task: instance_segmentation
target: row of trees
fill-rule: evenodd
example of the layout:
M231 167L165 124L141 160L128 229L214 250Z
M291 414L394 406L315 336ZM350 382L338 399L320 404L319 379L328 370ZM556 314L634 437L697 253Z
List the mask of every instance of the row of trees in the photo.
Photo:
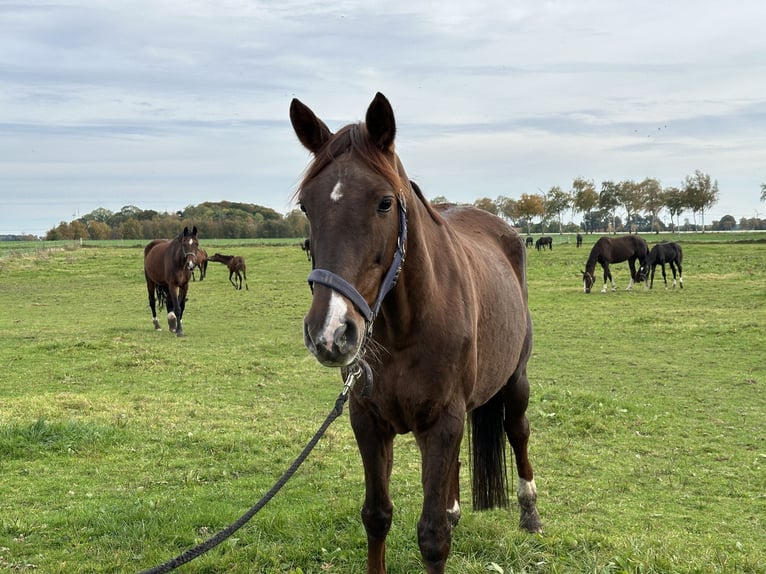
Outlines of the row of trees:
M681 214L688 211L693 215L696 228L696 218L699 214L704 230L704 215L718 201L719 190L717 181L713 181L709 175L698 170L685 178L683 188L673 187L663 188L657 179L647 178L639 182L628 180L619 182L603 181L599 192L592 180L580 178L574 179L571 191L564 191L558 186L552 187L547 193L531 194L524 193L517 199L501 196L494 200L483 198L476 201L475 205L503 217L517 226L530 230L534 220L539 219L542 228L563 230L564 214L571 211L570 223L575 220L576 214L582 214L581 228L588 232L602 231L657 231L667 228L660 218L661 211L666 210L670 218L670 229L678 229ZM626 218L624 222L617 216L618 210L624 211Z
M305 216L297 209L284 216L272 209L252 204L225 202L207 202L173 213L142 210L134 206L125 206L118 212L100 208L70 222L63 222L46 233L45 240L110 239L138 239L143 240L174 237L182 231L184 225L196 225L204 238L262 238L303 237L308 235L308 223Z
M698 170L685 178L683 187L662 188L658 180L651 178L638 182L628 180L619 182L603 181L599 192L592 180L577 177L568 192L555 185L547 193L531 194L524 193L517 199L501 196L494 200L482 198L475 201L474 205L500 216L529 232L550 230L567 231L660 231L668 228L660 218L662 211L668 211L671 230L690 228L680 224L681 213L692 213L695 228L698 214L704 231L704 215L719 199L718 183L708 175ZM101 208L68 223L62 222L47 232L45 240L70 239L144 239L176 236L188 221L198 226L205 238L253 238L308 237L308 222L300 211L294 210L284 216L269 208L251 204L224 201L202 203L171 214L125 206L117 213ZM751 229L766 229L766 221L756 218L736 220L728 215L714 224L713 229L730 230L736 227ZM766 202L766 182L761 187L760 201ZM571 212L570 224L563 226L563 219L566 212ZM580 225L572 223L578 213L583 214ZM449 201L443 196L432 199L435 203ZM618 210L625 211L625 222L617 214Z

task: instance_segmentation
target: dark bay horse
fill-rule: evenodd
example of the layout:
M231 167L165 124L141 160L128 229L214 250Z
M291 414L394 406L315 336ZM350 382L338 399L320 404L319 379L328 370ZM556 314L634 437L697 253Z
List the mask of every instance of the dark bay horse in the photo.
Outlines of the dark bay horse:
M242 290L243 278L244 277L245 290L249 290L246 274L246 266L244 258L241 256L223 255L216 252L213 256L209 257L209 261L218 262L226 265L229 271L229 280L235 289Z
M451 533L460 516L459 491L459 456L466 416L470 414L473 505L479 510L508 505L505 465L505 438L510 442L516 460L520 526L530 532L541 532L542 526L536 506L536 488L527 448L530 431L526 413L530 391L526 368L532 346L532 324L527 302L524 241L512 228L490 213L468 206L430 205L415 183L411 183L394 149L396 126L390 102L379 92L368 107L365 122L346 126L334 133L306 106L294 98L289 115L299 141L314 155L297 192L297 201L310 222L312 253L316 267L308 277L313 290L312 303L304 321L304 343L322 365L341 368L342 376L362 367L368 374L363 390L355 386L350 395L350 420L364 466L366 492L361 514L368 541L367 573L385 573L385 542L392 520L393 507L389 491L395 435L412 432L422 456L423 507L417 527L419 547L427 573L443 573L451 544Z
M197 259L195 267L192 271L192 281L196 281L195 272L196 268L200 270L200 281L204 280L206 274L208 262L207 252L203 249L199 247L197 255Z
M576 247L579 248L582 246L583 242L583 236L579 233L577 233L576 238Z
M532 247L534 243L534 241L533 237L529 236L527 238L526 236L525 245L527 247Z
M673 242L662 242L654 245L648 254L645 272L650 271L650 281L649 288L653 289L653 282L657 265L661 265L662 275L666 290L668 286L665 267L666 263L669 265L673 275L672 287L675 288L676 284L676 265L678 269L678 279L680 288L683 288L682 270L683 254L681 246L677 243Z
M546 236L542 236L536 241L535 246L538 251L542 249L543 251L547 246L549 250L552 250L552 244L553 242L552 237Z
M604 284L601 293L607 292L607 282L611 283L612 291L616 291L616 287L612 277L609 264L628 261L631 277L627 290L631 290L635 282L640 282L645 280L646 259L648 254L648 243L642 238L635 235L628 235L614 238L604 236L597 240L590 252L585 269L582 273L585 293L590 293L592 287L595 282L595 270L596 264L600 264L603 269ZM636 267L636 261L640 263L637 271Z
M309 262L311 259L311 252L310 239L306 238L301 245L301 249L306 253L307 259Z
M169 330L183 337L182 322L189 282L197 260L199 246L197 236L197 229L195 225L191 232L185 227L182 234L171 240L158 239L150 242L144 249L144 266L150 309L155 330L161 329L156 313L156 298L161 306L164 302L167 306Z

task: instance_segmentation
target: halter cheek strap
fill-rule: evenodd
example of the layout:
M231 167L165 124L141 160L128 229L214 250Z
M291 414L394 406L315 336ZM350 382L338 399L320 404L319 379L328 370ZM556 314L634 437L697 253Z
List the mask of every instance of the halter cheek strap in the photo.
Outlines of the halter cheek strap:
M315 269L309 274L308 279L309 286L313 289L313 284L317 283L327 286L352 301L359 311L365 318L368 336L384 299L396 284L404 261L406 252L407 226L406 207L404 199L400 197L398 202L399 224L399 231L396 251L390 266L382 282L376 301L372 308L354 286L334 272L324 269Z

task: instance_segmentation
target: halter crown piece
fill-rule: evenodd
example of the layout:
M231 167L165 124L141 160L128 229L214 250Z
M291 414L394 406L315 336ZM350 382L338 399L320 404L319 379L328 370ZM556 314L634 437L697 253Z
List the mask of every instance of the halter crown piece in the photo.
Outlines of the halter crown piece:
M398 201L399 227L396 250L390 266L382 282L376 301L371 308L367 302L354 286L340 276L333 272L325 269L313 269L308 277L309 285L313 292L313 284L317 283L327 286L352 301L359 311L365 317L366 333L366 338L371 336L373 325L385 298L396 284L403 265L406 253L407 229L406 204L401 196ZM366 380L363 393L366 397L371 392L372 380L372 370L364 359L359 358L347 369L353 369L358 363L362 369Z

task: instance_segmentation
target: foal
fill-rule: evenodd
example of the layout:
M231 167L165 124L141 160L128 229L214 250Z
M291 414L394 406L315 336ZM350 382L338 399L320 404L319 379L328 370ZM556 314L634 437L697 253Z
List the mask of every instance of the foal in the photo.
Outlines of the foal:
M241 291L244 277L245 290L249 290L247 282L245 261L242 256L224 255L217 253L210 257L209 256L209 261L217 262L225 264L229 270L229 280L235 288ZM236 283L231 277L236 276Z

